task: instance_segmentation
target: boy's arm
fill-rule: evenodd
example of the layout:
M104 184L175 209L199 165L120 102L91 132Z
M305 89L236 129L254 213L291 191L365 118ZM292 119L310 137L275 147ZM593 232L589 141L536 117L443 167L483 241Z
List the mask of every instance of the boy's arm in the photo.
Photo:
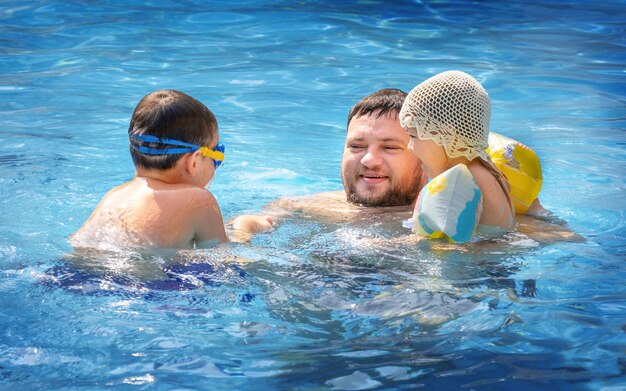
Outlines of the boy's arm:
M254 233L273 231L273 220L270 216L254 215L243 215L235 217L228 225L233 229L229 231L229 235L232 241L237 242L245 242L249 241Z
M233 219L230 223L234 229L251 233L255 233L269 231L273 230L273 220L270 216L252 215L242 215Z
M229 240L226 234L222 215L215 197L208 191L202 189L198 210L192 215L195 235L193 236L197 247L203 247L212 246L220 242L228 242Z
M272 231L278 222L295 216L294 214L310 216L321 221L328 221L332 222L345 221L350 221L346 216L352 217L354 214L354 207L348 204L345 199L345 194L342 190L333 192L320 193L312 195L288 198L282 198L274 201L264 207L264 215L251 214L238 216L227 224L229 237L234 241L239 242L245 242L250 240L253 234L261 232Z

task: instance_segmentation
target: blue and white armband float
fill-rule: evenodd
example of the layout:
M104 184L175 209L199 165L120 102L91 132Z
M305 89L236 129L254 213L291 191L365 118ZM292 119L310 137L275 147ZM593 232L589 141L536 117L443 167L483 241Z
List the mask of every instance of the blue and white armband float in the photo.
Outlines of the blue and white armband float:
M430 238L446 238L451 242L465 242L470 240L479 221L482 211L482 194L471 173L465 165L460 164L453 167L431 180L421 191L416 203L413 217L414 221L414 230L417 234Z

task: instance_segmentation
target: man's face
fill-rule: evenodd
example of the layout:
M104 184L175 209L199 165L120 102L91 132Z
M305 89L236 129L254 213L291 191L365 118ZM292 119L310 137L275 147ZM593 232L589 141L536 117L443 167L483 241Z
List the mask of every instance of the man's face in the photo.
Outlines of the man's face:
M349 202L365 206L397 206L413 204L420 190L420 185L422 176L420 160L408 149L409 136L395 117L384 116L376 118L377 112L370 115L352 118L348 126L347 137L344 152L342 158L342 177L345 193Z

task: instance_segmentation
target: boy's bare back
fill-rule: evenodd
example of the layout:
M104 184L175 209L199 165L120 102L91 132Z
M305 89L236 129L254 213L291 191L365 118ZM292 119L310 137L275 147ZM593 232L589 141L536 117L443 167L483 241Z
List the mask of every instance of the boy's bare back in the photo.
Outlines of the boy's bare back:
M210 192L202 188L183 183L171 184L154 179L137 177L131 181L109 191L87 221L70 239L73 247L85 247L98 248L114 242L120 245L173 248L189 248L194 246L214 244L218 242L227 241L220 211L217 202ZM208 225L207 222L216 222Z

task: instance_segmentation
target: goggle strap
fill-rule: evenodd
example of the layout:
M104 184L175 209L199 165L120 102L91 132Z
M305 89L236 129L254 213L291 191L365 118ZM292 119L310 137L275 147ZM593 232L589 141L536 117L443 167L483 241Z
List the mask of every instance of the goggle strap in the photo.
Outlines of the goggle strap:
M162 155L183 154L193 152L198 149L184 148L173 148L165 149L155 148L143 146L138 146L131 144L131 147L143 154L150 155Z
M142 135L132 135L131 137L137 141L155 143L166 145L182 146L183 147L192 148L195 150L199 148L197 145L180 141L179 140L164 138L160 138L153 135L144 134Z

